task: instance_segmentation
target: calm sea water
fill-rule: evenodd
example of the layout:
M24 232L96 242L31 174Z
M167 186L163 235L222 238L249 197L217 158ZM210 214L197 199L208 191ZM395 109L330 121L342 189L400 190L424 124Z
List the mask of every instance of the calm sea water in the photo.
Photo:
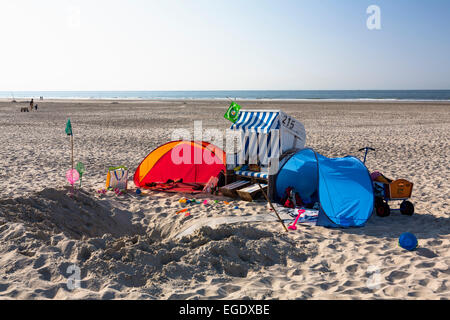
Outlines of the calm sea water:
M13 92L0 91L0 98L13 99L27 99L32 98L37 99L41 96L48 99L140 99L144 100L185 99L243 99L252 100L256 99L271 100L372 100L400 100L421 101L434 100L450 101L450 90L309 90L287 91L245 91L240 91L17 91Z

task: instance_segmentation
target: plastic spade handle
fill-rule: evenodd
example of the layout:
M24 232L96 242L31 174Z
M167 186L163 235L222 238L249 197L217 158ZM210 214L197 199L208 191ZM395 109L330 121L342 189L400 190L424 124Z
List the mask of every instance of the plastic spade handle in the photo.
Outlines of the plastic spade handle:
M288 229L292 230L296 230L297 229L296 226L295 226L298 220L301 215L302 214L306 211L302 209L301 209L297 212L299 212L294 222L290 227L289 225Z

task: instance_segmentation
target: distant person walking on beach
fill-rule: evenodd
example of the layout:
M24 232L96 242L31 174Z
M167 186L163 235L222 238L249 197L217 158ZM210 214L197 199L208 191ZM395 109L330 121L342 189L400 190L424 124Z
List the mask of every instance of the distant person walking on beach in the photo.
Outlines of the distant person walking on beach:
M33 97L30 102L30 111L34 110L33 109L34 103Z
M38 105L37 103L34 107L37 112L38 106Z

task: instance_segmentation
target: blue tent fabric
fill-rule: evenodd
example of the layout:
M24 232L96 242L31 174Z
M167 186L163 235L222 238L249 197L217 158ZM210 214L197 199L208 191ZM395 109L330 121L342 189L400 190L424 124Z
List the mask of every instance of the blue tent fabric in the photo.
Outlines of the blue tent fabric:
M369 219L373 211L374 203L373 185L369 173L363 163L358 158L350 157L330 159L318 154L319 182L319 190L320 208L318 221L318 225L333 227L355 227L364 226L365 222Z
M315 153L312 149L303 149L290 158L279 171L276 180L276 185L277 195L282 198L287 187L293 187L299 194L302 199L308 201L318 189L318 181L319 183L318 174L317 161Z
M281 198L286 188L290 186L295 188L302 199L308 199L317 191L320 204L319 215L317 225L329 227L363 227L373 212L374 202L373 186L368 170L360 160L354 157L349 157L331 159L317 153L311 149L303 149L292 156L281 169L278 175L276 185L278 194Z

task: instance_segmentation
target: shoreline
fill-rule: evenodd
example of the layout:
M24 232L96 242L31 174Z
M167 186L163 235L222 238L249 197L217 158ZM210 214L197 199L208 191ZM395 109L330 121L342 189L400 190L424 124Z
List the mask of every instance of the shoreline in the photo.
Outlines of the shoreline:
M307 103L326 104L350 103L355 104L422 104L446 104L450 105L450 100L418 100L396 99L236 99L235 102L262 103L272 103L303 104ZM112 98L49 98L42 100L34 100L35 104L48 102L53 103L103 103L107 102L116 103L158 103L201 102L203 103L208 102L212 103L217 102L228 102L231 100L219 98L215 99L207 98L202 99L202 98L189 99L185 98L175 99L138 99L132 98L128 99L120 98L116 99ZM20 104L25 103L29 103L29 98L16 98L16 102L12 102L12 99L0 98L0 103L16 103Z

